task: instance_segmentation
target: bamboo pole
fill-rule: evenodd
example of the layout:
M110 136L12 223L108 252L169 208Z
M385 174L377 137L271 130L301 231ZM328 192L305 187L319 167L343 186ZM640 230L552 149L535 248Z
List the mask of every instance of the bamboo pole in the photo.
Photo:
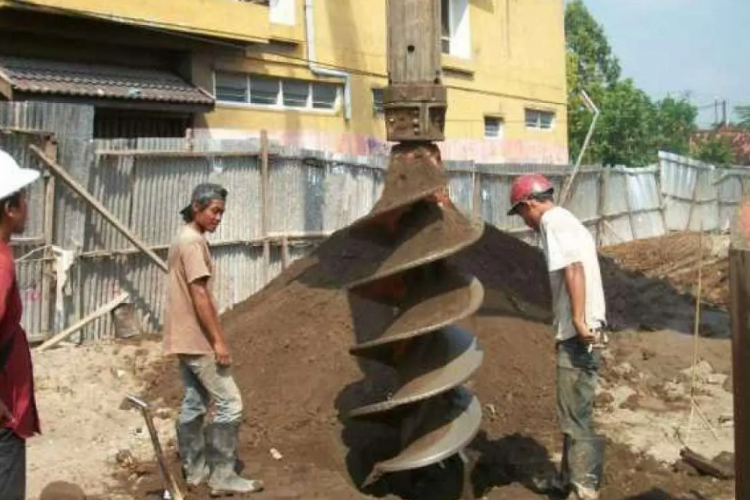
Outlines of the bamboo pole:
M143 252L160 268L166 273L168 269L166 264L160 257L150 250L146 244L128 228L123 224L98 200L66 172L65 169L58 164L37 147L33 145L29 147L42 161L45 165L53 174L59 178L98 212L111 224L119 231L132 243Z

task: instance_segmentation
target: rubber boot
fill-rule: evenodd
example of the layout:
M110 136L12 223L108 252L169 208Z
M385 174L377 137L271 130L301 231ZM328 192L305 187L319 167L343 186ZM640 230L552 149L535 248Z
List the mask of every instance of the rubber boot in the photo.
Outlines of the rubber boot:
M575 499L582 500L598 500L603 474L604 453L606 442L603 436L593 436L589 438L581 438L572 440L570 457L571 475L571 483Z
M238 443L239 423L228 424L220 423L212 423L206 428L209 450L209 459L211 467L211 474L209 480L210 495L213 497L226 495L250 493L262 491L263 483L258 480L251 480L238 476L235 471Z
M178 444L178 451L182 465L182 469L183 475L188 486L194 487L199 485L207 480L210 473L206 459L205 450L205 441L203 429L203 418L198 418L186 423L176 422L176 432Z
M563 445L562 456L559 473L551 477L537 478L532 479L533 488L537 493L558 495L564 497L568 495L571 489L570 479L569 456L571 443L571 439L569 435L563 433Z

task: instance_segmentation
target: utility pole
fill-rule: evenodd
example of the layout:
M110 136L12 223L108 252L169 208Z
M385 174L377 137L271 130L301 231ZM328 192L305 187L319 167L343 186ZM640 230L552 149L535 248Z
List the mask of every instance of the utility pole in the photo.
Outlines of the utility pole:
M453 324L472 315L482 304L484 292L480 281L448 265L447 258L481 238L484 223L464 217L451 201L448 192L448 180L436 141L443 141L448 94L442 80L441 0L388 0L387 5L389 86L383 91L387 138L396 144L391 151L383 192L370 213L349 227L365 263L352 265L353 255L346 264L353 270L345 286L354 293L393 307L381 332L363 334L357 328L357 341L349 353L392 366L400 383L384 400L353 409L348 416L385 423L398 429L400 450L396 456L377 463L361 487L375 483L384 474L416 470L439 463L461 465L464 498L473 498L469 461L464 451L479 430L483 413L478 399L463 384L479 367L484 356L473 334ZM372 329L372 317L358 323L366 324ZM368 241L378 242L370 249Z

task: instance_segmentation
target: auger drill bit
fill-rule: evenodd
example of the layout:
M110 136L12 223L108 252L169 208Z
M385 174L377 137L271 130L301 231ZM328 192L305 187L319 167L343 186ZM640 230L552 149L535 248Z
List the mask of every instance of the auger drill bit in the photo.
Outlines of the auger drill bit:
M438 148L433 141L442 141L448 94L441 82L440 0L390 0L388 4L389 36L389 86L384 92L386 127L389 141L399 143L392 148L382 196L368 215L356 221L337 236L349 253L336 260L337 273L343 273L345 286L353 293L375 302L388 305L393 313L376 328L366 324L367 332L357 332L358 343L350 349L350 354L389 365L397 372L399 383L387 399L373 402L352 410L349 417L388 423L400 429L401 449L396 456L376 464L362 487L371 484L387 473L422 468L462 453L478 432L481 421L481 409L478 400L463 384L481 364L483 355L473 335L453 324L478 311L483 301L483 288L478 280L449 265L446 258L476 242L482 235L483 223L466 218L453 204L448 194L448 180Z

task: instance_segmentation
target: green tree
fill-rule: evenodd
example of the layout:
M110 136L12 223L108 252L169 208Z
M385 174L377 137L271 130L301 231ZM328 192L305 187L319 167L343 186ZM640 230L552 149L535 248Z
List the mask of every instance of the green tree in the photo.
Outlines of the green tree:
M750 105L744 105L740 106L736 106L734 109L735 113L738 115L739 119L738 126L747 130L750 130Z
M613 54L603 29L591 15L582 0L573 0L567 4L565 14L565 30L566 34L569 146L571 157L577 157L580 151L592 119L591 113L587 110L580 97L581 90L585 90L599 107L607 89L616 84L620 77L621 70L619 62ZM585 161L600 161L590 149Z
M621 67L610 46L603 28L592 16L582 0L572 0L566 6L565 18L567 65L569 146L571 158L578 157L593 117L590 111L586 109L580 96L581 90L585 90L600 110L600 116L590 144L583 161L587 163L602 163L606 165L618 165L639 166L651 164L657 160L657 151L661 149L679 154L689 153L690 136L694 132L697 109L684 99L666 98L655 103L629 79L621 80Z
M602 110L596 133L597 138L592 149L592 155L605 165L643 166L655 162L656 152L653 147L653 131L655 127L656 111L654 104L646 93L636 87L632 80L628 79L617 83L603 95L599 106Z
M736 163L735 153L731 143L727 138L717 134L712 135L698 142L693 151L693 156L702 161L708 163L721 167L730 166Z
M685 99L678 99L667 97L656 103L655 138L655 149L682 155L690 155L690 138L697 131L696 120L698 113L697 108Z

